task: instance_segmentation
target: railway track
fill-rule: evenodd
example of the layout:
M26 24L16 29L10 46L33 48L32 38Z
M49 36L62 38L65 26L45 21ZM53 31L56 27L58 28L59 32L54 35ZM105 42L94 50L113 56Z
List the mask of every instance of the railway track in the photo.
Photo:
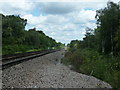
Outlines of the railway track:
M5 55L2 56L2 66L1 64L2 69L5 69L12 66L20 63L31 59L45 55L51 53L58 51L60 50L45 50L43 51L39 51L31 52L21 53L17 54Z

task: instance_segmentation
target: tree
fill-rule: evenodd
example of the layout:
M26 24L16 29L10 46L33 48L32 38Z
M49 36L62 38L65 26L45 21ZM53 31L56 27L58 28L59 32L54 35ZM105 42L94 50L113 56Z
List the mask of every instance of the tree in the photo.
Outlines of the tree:
M25 29L26 23L27 25L27 20L22 18L18 15L19 16L11 15L6 16L2 15L2 23L3 21L2 28L2 44L3 54L9 54L19 52L24 52L28 50L34 49L43 50L48 49L52 49L53 47L58 48L60 47L56 41L50 37L45 35L43 32L44 31L36 30L36 28L29 29L28 31L26 30Z
M27 23L27 20L22 18L20 18L19 14L18 16L10 15L8 16L4 16L2 20L3 24L2 23L3 37L5 36L3 35L7 36L4 34L8 33L9 33L9 35L10 37L10 35L14 37L19 38L21 37L24 31L25 27ZM7 34L7 35L8 35L8 34Z
M106 54L107 54L111 53L112 57L115 52L115 44L114 40L115 34L117 30L118 24L119 26L120 14L120 10L119 5L116 4L112 2L108 2L107 7L103 9L98 10L97 13L96 17L97 21L97 24L100 29L100 36L102 40L101 42L102 48L102 52Z
M116 43L115 49L116 47L116 53L117 51L120 55L120 25L117 31L114 39Z

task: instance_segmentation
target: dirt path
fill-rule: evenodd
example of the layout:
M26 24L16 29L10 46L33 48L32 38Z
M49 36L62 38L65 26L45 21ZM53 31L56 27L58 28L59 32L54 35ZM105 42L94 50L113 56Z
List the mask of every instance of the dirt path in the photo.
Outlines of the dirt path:
M66 66L62 64L59 62L60 60L63 56L64 51L60 51L53 53L37 58L33 60L27 61L23 63L17 65L4 70L3 73L3 86L4 88L8 87L21 88L55 88L101 88L99 87L104 88L104 87L111 88L111 86L105 82L99 80L93 77L78 73L71 70Z

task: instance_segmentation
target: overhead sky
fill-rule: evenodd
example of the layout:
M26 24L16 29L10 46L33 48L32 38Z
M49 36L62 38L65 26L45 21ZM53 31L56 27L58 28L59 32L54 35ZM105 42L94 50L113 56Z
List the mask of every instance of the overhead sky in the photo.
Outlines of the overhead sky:
M0 13L4 14L5 15L10 15L14 14L15 15L19 15L23 18L27 19L28 21L28 23L26 27L26 30L36 27L37 30L41 30L46 34L51 37L55 39L56 41L68 44L71 40L79 39L77 40L82 40L82 39L84 36L85 32L85 28L88 27L92 28L92 29L96 27L96 19L95 21L96 10L106 7L108 0L0 0ZM118 0L113 0L113 2L117 3L120 1Z

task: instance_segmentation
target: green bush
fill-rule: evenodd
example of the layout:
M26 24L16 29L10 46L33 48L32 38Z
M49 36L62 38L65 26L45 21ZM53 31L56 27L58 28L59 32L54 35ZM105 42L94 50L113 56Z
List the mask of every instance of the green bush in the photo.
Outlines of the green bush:
M111 87L118 88L120 84L120 77L119 79L120 73L120 59L119 55L118 57L112 57L108 56L100 55L97 51L89 49L77 49L77 50L73 52L69 51L65 54L65 58L63 60L65 63L73 65L74 67L77 71L85 74L94 76L102 80L107 82L113 86Z
M15 53L15 49L13 48L16 48L12 45L5 45L7 46L2 46L2 52L3 56L5 54L10 54Z
M79 70L79 68L81 65L84 59L82 53L81 55L81 51L79 49L74 52L73 53L71 56L71 60L70 58L71 62L71 63L75 68L77 70Z
M11 54L18 53L25 52L30 49L31 49L31 47L26 45L6 45L2 47L2 52L3 56L5 54Z
M67 65L70 64L74 67L75 70L79 71L79 68L82 63L82 62L84 59L82 55L80 50L79 49L73 52L72 51L66 52L64 59L63 58L62 62Z
M71 63L70 59L71 61L72 52L68 51L70 52L66 52L65 55L65 57L60 61L66 65L72 64Z

